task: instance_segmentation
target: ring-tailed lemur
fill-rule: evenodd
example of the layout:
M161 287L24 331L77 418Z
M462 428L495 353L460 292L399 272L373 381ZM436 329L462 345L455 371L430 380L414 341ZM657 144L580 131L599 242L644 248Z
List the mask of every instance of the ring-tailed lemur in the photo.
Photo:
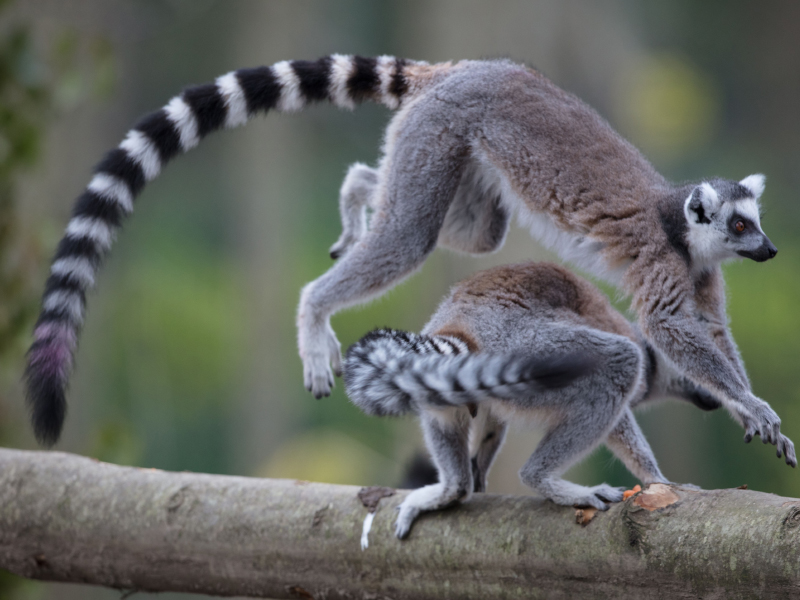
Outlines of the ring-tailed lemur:
M687 400L707 411L720 407L721 401L686 378L641 336L638 330L610 305L606 297L594 286L559 266L543 262L493 268L477 274L454 287L419 335L383 329L368 334L348 350L344 365L345 387L353 402L370 415L418 414L428 449L439 473L438 482L411 492L400 505L395 534L404 538L418 514L468 499L473 491L485 491L487 474L504 439L508 422L539 422L547 429L542 440L520 472L522 482L558 504L591 506L605 511L607 501L621 501L622 490L605 484L587 488L561 479L560 474L603 441L642 483L667 482L630 409L641 404L669 397ZM797 465L793 443L780 433L778 456L783 450L787 464Z
M757 202L763 188L763 176L751 176L739 182L715 179L699 184L670 185L639 153L588 106L532 69L504 60L430 64L385 57L369 58L335 55L315 61L283 61L272 66L231 72L212 83L187 89L161 109L144 117L96 168L96 174L79 200L54 258L25 371L36 437L47 445L58 439L65 412L64 392L84 315L86 295L123 219L133 209L133 199L173 156L192 148L212 130L244 124L251 116L268 110L295 111L312 102L325 100L347 109L364 100L374 100L398 110L385 134L384 155L377 170L359 164L349 172L341 193L344 232L330 252L339 259L329 271L303 289L297 316L299 350L303 361L305 386L317 397L328 395L341 365L340 345L329 323L332 313L383 293L418 268L438 243L463 252L488 253L502 246L512 211L529 224L534 235L568 259L619 284L632 295L644 335L696 383L715 391L751 436L757 433L777 445L780 421L766 403L755 397L727 326L720 261L737 255L765 261L777 252L760 229ZM374 209L367 231L365 206Z

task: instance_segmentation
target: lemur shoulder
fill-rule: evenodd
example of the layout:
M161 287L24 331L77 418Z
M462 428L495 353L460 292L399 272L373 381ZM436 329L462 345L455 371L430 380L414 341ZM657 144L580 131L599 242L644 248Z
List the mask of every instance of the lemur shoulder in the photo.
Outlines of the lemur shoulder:
M757 201L763 188L763 177L755 174L739 182L717 179L678 185L669 184L632 145L617 134L593 109L531 68L504 60L429 64L387 57L371 58L335 55L312 61L284 61L271 66L233 71L208 84L187 88L162 108L142 118L96 168L95 175L78 201L52 264L26 372L28 395L37 439L51 445L59 437L66 409L65 392L85 314L86 296L124 218L133 210L134 199L173 157L192 148L214 130L242 125L254 116L271 110L295 111L320 100L348 109L368 99L398 110L387 127L382 157L376 168L356 164L347 174L340 197L344 230L331 252L338 260L324 275L304 287L297 315L298 341L306 387L317 397L328 395L341 366L340 345L329 323L332 313L379 295L415 271L438 244L464 252L486 253L502 246L512 213L529 226L534 236L569 260L631 293L643 335L691 379L717 394L748 432L779 444L779 419L767 404L754 396L727 327L719 262L740 255L763 261L777 252L760 228ZM374 209L367 228L366 207Z
M590 506L603 510L622 497L622 490L605 484L586 488L561 479L559 475L599 444L604 442L642 483L667 482L631 411L634 407L671 397L688 401L707 411L722 406L719 399L687 378L645 340L634 324L628 322L596 287L559 266L542 262L494 268L477 274L454 287L419 335L387 329L372 332L348 349L344 367L345 388L353 402L370 415L419 414L426 444L438 472L438 483L411 492L401 504L396 526L397 537L405 537L419 512L439 509L485 490L488 473L505 436L509 423L537 424L545 429L542 441L520 471L522 482L558 504ZM795 447L782 433L778 454L783 448L787 464L796 465Z

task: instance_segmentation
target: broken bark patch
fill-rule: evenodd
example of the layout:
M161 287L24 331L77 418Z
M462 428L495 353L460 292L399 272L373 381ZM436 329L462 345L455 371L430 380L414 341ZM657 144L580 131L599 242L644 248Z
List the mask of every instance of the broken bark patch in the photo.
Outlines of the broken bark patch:
M635 505L645 509L651 511L667 507L677 502L680 498L668 485L656 483L651 485L646 489L634 497L633 502Z
M374 513L377 509L379 503L382 498L393 496L396 492L396 490L392 488L377 486L372 486L370 487L364 487L359 490L357 496L364 506L370 512Z

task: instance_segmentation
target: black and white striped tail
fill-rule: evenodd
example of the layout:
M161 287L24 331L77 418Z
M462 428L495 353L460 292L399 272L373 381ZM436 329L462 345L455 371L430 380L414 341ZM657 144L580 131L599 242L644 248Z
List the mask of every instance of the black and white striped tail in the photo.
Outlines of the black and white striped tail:
M368 414L382 416L416 412L420 404L436 407L464 405L492 398L521 398L540 390L563 387L590 370L595 363L591 358L580 354L552 357L539 357L470 353L462 340L447 336L427 336L388 329L379 329L368 334L348 349L344 365L345 388L352 401Z
M52 445L59 437L66 410L65 393L86 305L86 291L93 286L101 261L107 253L124 218L132 212L135 198L173 157L194 147L211 131L242 125L255 115L271 110L296 111L313 102L328 101L341 108L351 108L365 100L376 101L397 109L409 88L404 73L404 66L414 63L391 57L368 58L334 55L314 61L286 61L270 66L238 70L219 77L215 82L188 88L162 108L143 117L128 133L118 147L110 151L95 169L95 175L76 203L64 237L57 248L44 294L42 311L34 331L34 342L29 352L25 378L36 438L45 445Z

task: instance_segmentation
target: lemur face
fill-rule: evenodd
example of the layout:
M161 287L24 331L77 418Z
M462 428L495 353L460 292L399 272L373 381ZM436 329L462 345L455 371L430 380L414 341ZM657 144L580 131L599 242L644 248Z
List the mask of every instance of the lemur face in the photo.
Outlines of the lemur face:
M762 262L774 257L777 253L777 249L761 229L758 200L764 188L764 175L752 175L739 182L720 180L705 182L695 188L685 202L684 211L688 223L687 240L693 263L700 268L713 265L732 258L743 257Z

